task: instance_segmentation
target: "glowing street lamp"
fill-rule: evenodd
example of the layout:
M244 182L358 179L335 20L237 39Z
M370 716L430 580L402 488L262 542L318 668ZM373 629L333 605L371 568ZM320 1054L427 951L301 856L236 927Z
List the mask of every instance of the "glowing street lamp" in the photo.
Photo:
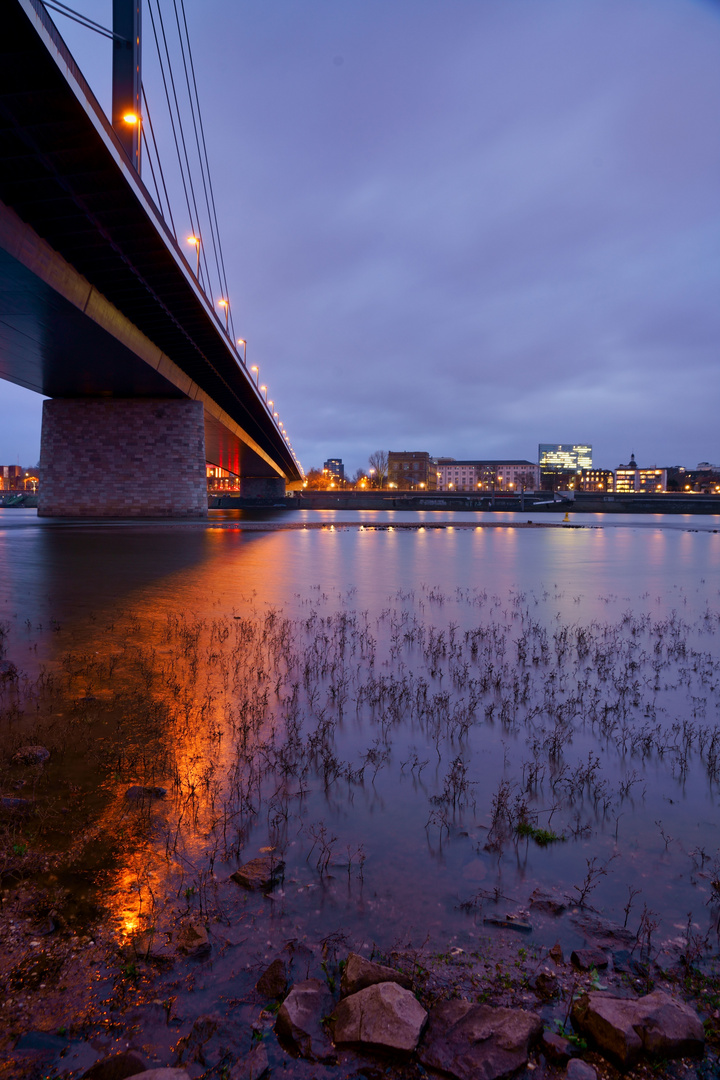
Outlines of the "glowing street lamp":
M263 386L260 386L260 392L264 394L266 402L267 402L267 388L265 385L261 385Z
M247 343L245 339L239 338L237 341L238 346L242 346L243 350L243 363L246 367L247 351Z
M250 370L255 373L256 377L256 385L259 385L259 366L255 365L253 365Z
M142 117L137 113L133 111L129 111L122 115L123 122L129 126L137 126L138 132L137 161L136 166L139 174L140 168L141 142L142 134ZM131 157L134 155L131 153Z
M186 238L188 244L194 245L196 249L196 277L199 281L199 272L200 250L201 241L200 237L192 234Z
M222 297L217 302L218 306L224 309L225 314L226 326L226 332L229 328L229 299Z

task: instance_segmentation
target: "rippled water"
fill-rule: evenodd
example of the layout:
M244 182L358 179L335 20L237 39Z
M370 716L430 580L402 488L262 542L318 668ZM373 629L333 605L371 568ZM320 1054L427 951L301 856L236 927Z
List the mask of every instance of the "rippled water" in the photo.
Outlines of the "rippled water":
M689 917L702 935L716 921L720 864L720 521L712 518L627 518L573 515L573 528L561 527L562 515L307 512L279 513L271 522L324 522L327 528L248 532L253 515L217 511L206 525L74 525L39 521L31 511L0 510L0 621L5 628L5 658L22 673L0 698L7 753L27 734L47 739L55 753L37 796L52 803L62 782L82 788L100 838L116 829L130 783L164 784L170 793L102 864L112 880L104 889L125 932L143 925L151 895L164 891L227 914L250 903L227 878L239 863L270 847L286 864L284 883L253 917L281 923L283 933L315 938L346 931L387 948L399 939L446 943L476 933L484 917L527 911L533 888L550 888L636 930L644 905L658 916L658 941L679 936ZM536 940L579 939L575 924L531 916ZM519 823L557 836L544 846L517 830ZM452 528L452 522L504 523L504 528ZM531 520L550 528L514 528Z

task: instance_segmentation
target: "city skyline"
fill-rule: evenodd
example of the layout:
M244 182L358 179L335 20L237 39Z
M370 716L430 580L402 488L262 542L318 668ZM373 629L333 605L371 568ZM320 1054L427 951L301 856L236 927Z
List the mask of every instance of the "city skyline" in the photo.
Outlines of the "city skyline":
M320 0L299 12L294 4L212 1L187 5L237 330L262 370L305 469L341 453L351 473L380 445L424 447L457 457L533 457L550 432L566 442L588 439L599 464L614 468L632 453L646 465L686 465L719 460L717 359L720 216L720 147L712 134L720 122L720 13L707 0L656 0L637 3L550 1L535 8L457 1L450 20L440 2L350 0L341 6ZM39 452L41 398L0 382L0 463L34 465ZM109 44L54 13L53 17L104 108L109 96ZM112 16L111 0L77 0L76 6L107 26ZM146 46L146 80L153 91L152 51Z

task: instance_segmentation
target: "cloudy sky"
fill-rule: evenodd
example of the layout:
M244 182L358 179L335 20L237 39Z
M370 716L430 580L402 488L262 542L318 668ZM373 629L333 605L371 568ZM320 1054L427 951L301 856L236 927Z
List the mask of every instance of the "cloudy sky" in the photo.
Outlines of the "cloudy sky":
M248 360L259 365L305 469L339 455L352 472L376 449L418 449L452 457L537 457L537 442L592 442L596 465L614 468L634 451L640 465L720 462L720 4L697 0L185 0L215 188L235 327L248 340ZM39 399L4 382L0 387L0 462L35 463L39 447ZM103 104L109 106L110 56L105 40L53 16ZM154 116L162 113L161 91L145 18L145 80ZM72 6L110 26L112 0L75 0ZM182 237L189 228L180 208L175 222Z

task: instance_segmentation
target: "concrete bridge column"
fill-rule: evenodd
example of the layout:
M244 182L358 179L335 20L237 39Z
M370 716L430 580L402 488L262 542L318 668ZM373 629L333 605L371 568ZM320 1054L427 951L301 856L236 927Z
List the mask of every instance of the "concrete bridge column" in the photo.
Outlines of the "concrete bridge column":
M252 476L244 475L240 477L240 496L246 498L256 498L264 500L271 499L284 499L286 492L285 480L281 477Z
M151 518L203 518L207 516L207 491L203 402L186 399L78 399L47 399L43 405L41 448L41 476L38 515L90 518L116 517Z

